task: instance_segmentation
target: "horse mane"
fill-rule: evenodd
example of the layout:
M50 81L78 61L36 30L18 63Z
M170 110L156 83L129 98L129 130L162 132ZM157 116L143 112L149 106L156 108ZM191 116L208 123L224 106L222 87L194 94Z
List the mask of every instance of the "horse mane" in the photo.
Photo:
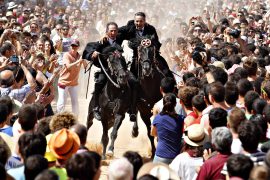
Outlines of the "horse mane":
M110 53L117 51L121 52L119 53L122 54L123 50L124 49L120 46L116 44L117 45L105 47L102 51L102 56L100 56L104 59L107 59L108 58ZM126 70L127 69L127 65L125 60L123 56L122 56L118 59L120 59L121 66Z

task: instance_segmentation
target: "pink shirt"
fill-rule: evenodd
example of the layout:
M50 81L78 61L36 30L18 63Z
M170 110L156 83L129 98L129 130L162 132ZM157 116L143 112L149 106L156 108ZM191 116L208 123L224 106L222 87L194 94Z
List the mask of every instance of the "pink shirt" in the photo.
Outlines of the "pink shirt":
M63 68L61 72L60 71L60 75L58 83L64 86L74 86L78 85L78 81L81 64L82 63L80 63L73 66L68 69L67 68ZM65 52L63 58L63 65L74 63L74 62L79 60L80 56L78 52L76 57L74 57L69 53L71 52Z

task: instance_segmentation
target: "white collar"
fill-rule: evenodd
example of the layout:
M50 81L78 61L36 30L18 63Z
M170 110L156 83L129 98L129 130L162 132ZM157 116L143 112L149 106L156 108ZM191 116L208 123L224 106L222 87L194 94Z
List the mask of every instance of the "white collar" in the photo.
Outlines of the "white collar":
M110 38L108 39L110 44L113 44L116 40L117 39L112 39Z

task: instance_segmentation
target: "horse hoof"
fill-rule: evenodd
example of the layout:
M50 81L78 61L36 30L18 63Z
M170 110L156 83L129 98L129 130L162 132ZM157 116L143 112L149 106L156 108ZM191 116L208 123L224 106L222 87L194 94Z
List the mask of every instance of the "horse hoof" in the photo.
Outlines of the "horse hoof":
M106 155L110 158L112 158L114 156L114 152L112 150L108 150L107 154Z
M137 127L136 129L133 129L132 132L132 138L134 138L138 137L138 133L139 134Z

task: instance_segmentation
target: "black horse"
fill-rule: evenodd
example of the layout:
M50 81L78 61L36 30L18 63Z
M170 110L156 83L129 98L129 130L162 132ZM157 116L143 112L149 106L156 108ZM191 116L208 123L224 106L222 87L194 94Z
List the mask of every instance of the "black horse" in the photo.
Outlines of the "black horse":
M131 90L128 84L128 76L130 72L128 72L126 63L124 58L119 51L120 47L108 47L103 50L99 56L99 60L103 63L107 61L109 69L107 71L106 69L108 80L99 99L99 102L101 110L101 120L103 128L103 132L101 141L103 146L103 159L107 158L106 157L106 150L109 140L108 131L112 126L113 128L111 135L111 143L108 150L108 155L113 155L114 147L114 143L117 137L117 132L122 123L122 121L125 117L125 113L129 110L130 104ZM92 97L89 105L87 122L87 126L88 130L92 125L94 116L93 115L94 101ZM111 80L108 79L111 78Z
M136 74L140 85L140 89L138 94L139 98L137 105L137 107L141 117L147 128L147 134L150 140L152 149L152 157L154 156L155 152L154 138L150 135L151 127L151 123L150 118L152 115L151 111L154 104L162 98L160 91L160 82L166 75L163 70L162 63L156 59L161 57L158 53L155 47L155 43L150 39L146 38L141 38L143 39L135 40L130 42L130 47L132 48L137 47L137 58L132 62L134 63L131 67L133 73ZM133 134L137 135L138 131L138 125L136 120L133 127Z

